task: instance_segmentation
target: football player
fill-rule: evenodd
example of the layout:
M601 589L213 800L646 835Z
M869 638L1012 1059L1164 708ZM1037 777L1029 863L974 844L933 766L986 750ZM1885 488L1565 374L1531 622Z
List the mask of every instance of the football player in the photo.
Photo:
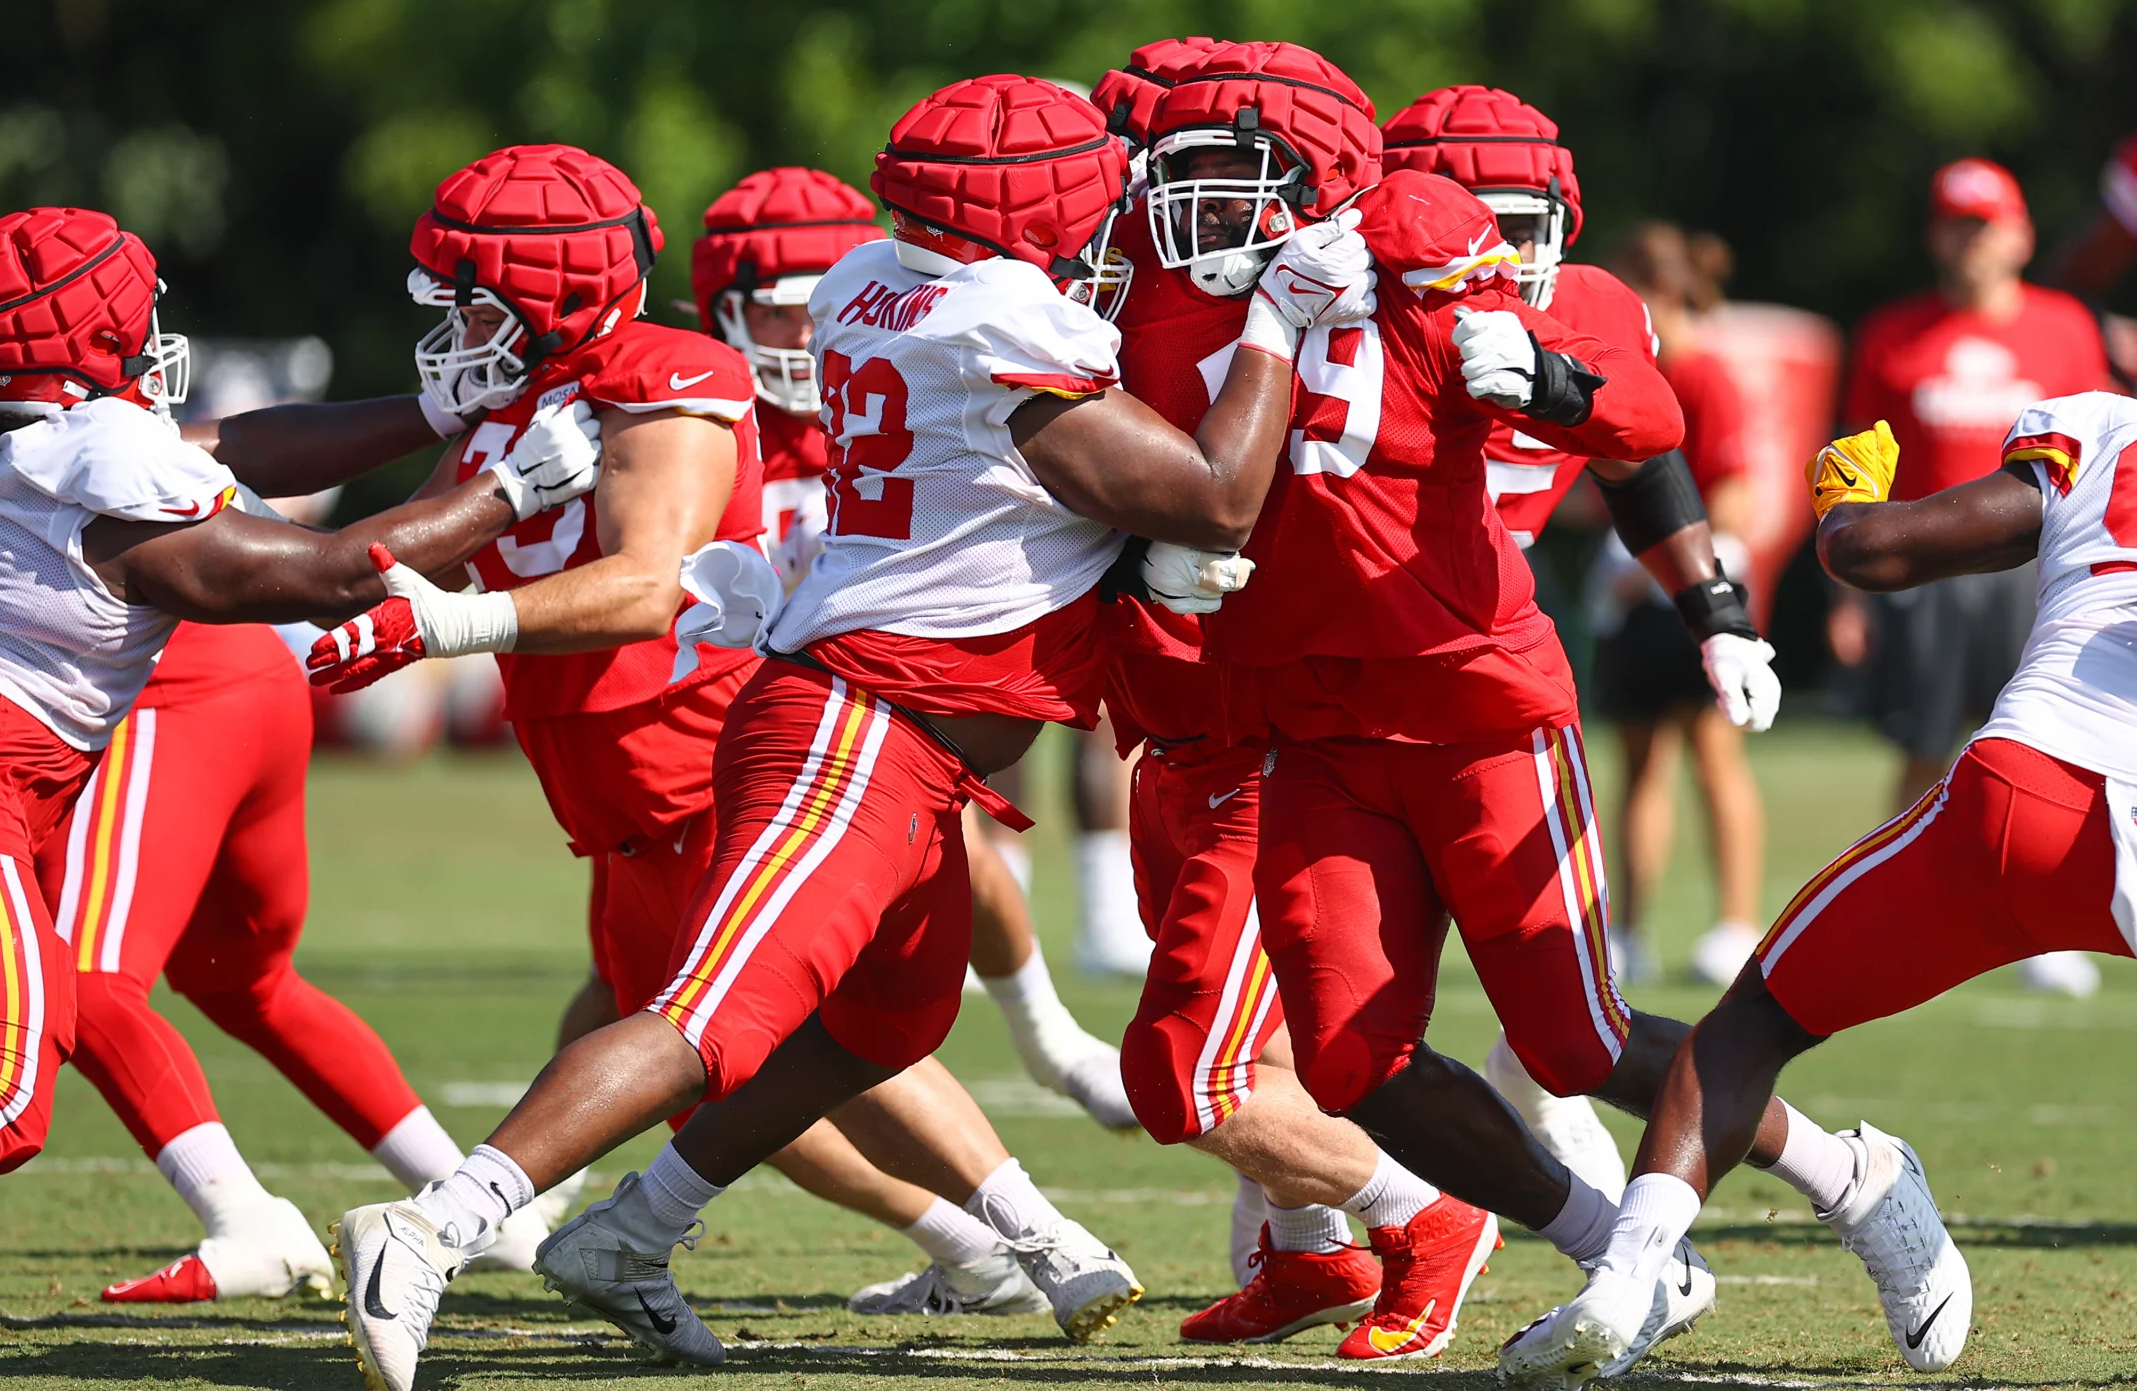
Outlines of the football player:
M2049 949L2131 955L2137 931L2137 591L2137 404L2095 391L2043 401L2023 411L2005 439L2000 470L1912 501L1889 502L1900 450L1887 424L1833 442L1808 465L1821 563L1836 580L1870 592L1894 592L1950 575L2003 570L2038 560L2039 605L2021 666L1948 774L1907 810L1853 845L1809 881L1784 910L1737 982L1677 1052L1648 1124L1609 1248L1577 1298L1537 1323L1506 1351L1541 1384L1572 1385L1623 1342L1628 1308L1650 1272L1640 1244L1686 1229L1715 1183L1742 1158L1781 1068L1834 1033L1917 1006L1970 978ZM1941 1222L1918 1157L1907 1143L1866 1123L1843 1138L1819 1212L1870 1264L1894 1342L1914 1369L1940 1371L1962 1354L1972 1315L1968 1268Z
M714 201L704 215L705 234L692 249L693 292L700 325L745 353L756 374L765 475L764 520L768 551L788 590L797 584L820 547L828 515L827 444L818 416L822 403L807 348L812 329L806 302L824 272L851 247L883 237L871 200L825 172L786 166L752 174ZM1118 1051L1082 1028L1059 1000L1015 880L975 817L967 813L967 848L974 865L974 966L984 987L1000 1009L1026 1070L1043 1085L1075 1100L1110 1128L1137 1126L1121 1085Z
M1563 260L1583 225L1580 192L1571 151L1558 142L1557 124L1510 92L1479 86L1454 86L1427 93L1383 124L1386 167L1444 175L1467 188L1495 213L1502 236L1522 257L1514 275L1524 300L1566 326L1655 361L1654 331L1639 295L1604 268ZM1771 669L1773 650L1752 627L1740 587L1728 581L1713 553L1711 530L1682 452L1672 451L1647 462L1630 480L1616 477L1609 463L1593 469L1588 458L1558 450L1504 420L1494 421L1485 445L1487 491L1516 545L1527 549L1584 470L1595 478L1626 546L1675 590L1675 605L1701 646L1703 663L1718 705L1731 723L1759 731L1771 726L1781 691ZM1585 1097L1556 1097L1530 1079L1501 1033L1486 1061L1486 1076L1512 1101L1547 1148L1613 1199L1623 1190L1624 1169L1615 1145ZM1684 498L1688 548L1716 580L1688 582L1646 521L1638 494L1662 481Z
M1310 242L1276 263L1222 394L1192 438L1114 388L1116 334L1087 304L1125 187L1125 155L1088 102L1039 79L998 75L958 83L925 99L895 125L871 183L894 219L894 239L854 250L816 288L810 308L833 457L826 549L759 639L771 654L733 708L714 763L719 827L713 867L678 940L680 968L650 1008L568 1047L458 1174L412 1201L354 1209L339 1224L351 1330L367 1374L392 1391L409 1388L443 1286L503 1218L563 1175L664 1115L703 1103L654 1164L545 1242L536 1268L575 1305L598 1311L663 1360L718 1363L721 1345L679 1295L666 1262L707 1201L834 1107L930 1054L954 1021L968 949L970 904L959 811L966 800L1027 825L983 780L1024 753L1045 721L1093 722L1103 670L1095 590L1122 552L1119 529L1220 555L1157 560L1215 594L1234 576L1223 555L1244 540L1275 461L1291 392L1290 348L1316 316L1355 313L1365 286L1328 280L1337 248ZM1003 1170L973 1190L965 1206L1009 1240L1073 1337L1089 1337L1141 1292L1116 1255L1064 1233L1058 1213L1019 1170Z
M1443 177L1401 170L1377 184L1378 128L1318 163L1302 157L1307 138L1268 119L1288 105L1282 46L1236 45L1204 58L1159 99L1153 121L1150 221L1159 259L1209 283L1226 284L1294 235L1299 211L1347 194L1385 290L1366 322L1313 329L1300 346L1298 405L1286 455L1246 553L1268 574L1206 621L1209 655L1256 668L1262 709L1277 736L1265 770L1255 886L1264 943L1281 988L1300 1080L1323 1110L1350 1117L1425 1180L1538 1231L1577 1261L1599 1255L1616 1205L1548 1154L1484 1079L1425 1045L1440 946L1451 916L1523 1066L1554 1094L1589 1093L1643 1111L1685 1026L1629 1011L1616 991L1603 942L1607 903L1569 669L1519 556L1486 495L1483 444L1494 421L1511 424L1628 479L1682 433L1675 399L1643 353L1572 332L1515 294L1517 257L1477 198ZM1655 473L1626 502L1686 577L1698 577L1702 534L1669 473ZM1713 1304L1713 1278L1688 1243L1672 1255L1677 1281L1642 1336L1671 1337ZM1831 1138L1777 1101L1759 1152L1780 1177L1807 1184L1783 1151ZM1170 141L1231 155L1226 168L1169 163L1162 154Z
M1114 654L1105 696L1122 755L1136 762L1130 832L1144 922L1155 944L1141 1002L1122 1049L1131 1102L1159 1143L1184 1143L1229 1163L1264 1196L1243 1289L1182 1321L1182 1338L1212 1342L1274 1342L1319 1324L1356 1322L1337 1350L1347 1360L1438 1355L1453 1337L1464 1293L1499 1240L1494 1217L1434 1188L1386 1155L1353 1123L1320 1113L1294 1074L1282 1003L1262 945L1252 897L1262 770L1271 746L1253 669L1203 658L1202 601L1176 594L1149 602L1125 595L1107 609ZM1183 430L1199 424L1234 346L1263 262L1247 256L1230 276L1162 265L1143 207L1124 216L1113 247L1132 270L1119 324L1122 384ZM1352 190L1334 167L1370 144L1364 98L1339 71L1305 50L1287 47L1275 56L1268 91L1289 99L1260 108L1260 124L1306 161L1323 196L1299 216L1325 222ZM1144 144L1139 84L1167 92L1221 45L1177 42L1144 46L1096 91L1115 129ZM1181 175L1224 173L1240 156L1235 145L1176 131L1147 152L1160 190ZM1213 201L1200 233L1230 243L1237 206ZM1366 1225L1372 1256L1353 1245L1345 1210ZM1348 173L1370 179L1360 159Z
M110 932L113 911L139 882L92 874L73 910L86 935L73 944L59 938L33 862L116 739L120 745L95 814L140 811L149 763L137 738L118 734L181 618L214 623L275 622L356 612L384 592L371 549L391 545L425 568L449 568L548 502L567 503L594 485L600 451L574 412L550 410L519 450L493 453L488 470L446 491L327 534L287 524L258 499L314 492L466 427L461 419L406 398L272 409L228 421L213 454L182 440L166 406L184 396L185 339L159 330L157 266L145 245L102 212L41 207L0 217L0 754L0 973L12 985L0 995L0 1173L20 1166L43 1146L54 1072L75 1043L75 973L81 950L94 950L89 975L118 974L146 989L149 959L172 943ZM300 1069L309 1047L288 1052L256 1013L311 1000L268 932L243 946L246 970L193 982L205 990L258 986L265 994L208 1011ZM181 1185L231 1179L214 1210L252 1208L298 1265L260 1278L302 1280L315 1264L282 1209L236 1177L242 1163L224 1140L172 1163ZM169 1035L142 1007L116 1011L139 1028L124 1059L98 1051L98 1066L153 1066ZM163 1125L214 1117L204 1089L135 1129L146 1146L169 1140ZM350 1117L360 1138L409 1097L379 1077L370 1118ZM354 1020L344 1020L351 1057L390 1068ZM97 980L96 1028L111 1022L101 996L121 982Z

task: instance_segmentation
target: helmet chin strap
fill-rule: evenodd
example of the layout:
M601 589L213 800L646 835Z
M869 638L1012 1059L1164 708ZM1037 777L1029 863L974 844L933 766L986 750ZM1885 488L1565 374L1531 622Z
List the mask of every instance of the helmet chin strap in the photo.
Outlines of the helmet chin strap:
M1272 250L1233 249L1221 255L1195 261L1188 267L1190 278L1198 288L1211 295L1226 298L1240 296L1252 290L1272 255Z

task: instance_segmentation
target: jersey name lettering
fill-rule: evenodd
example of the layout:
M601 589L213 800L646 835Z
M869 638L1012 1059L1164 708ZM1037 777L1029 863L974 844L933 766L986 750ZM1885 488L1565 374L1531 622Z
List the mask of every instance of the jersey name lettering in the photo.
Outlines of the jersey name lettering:
M924 317L948 291L948 287L933 283L920 285L900 293L876 281L872 281L838 312L837 321L843 324L858 324L900 332L907 330Z

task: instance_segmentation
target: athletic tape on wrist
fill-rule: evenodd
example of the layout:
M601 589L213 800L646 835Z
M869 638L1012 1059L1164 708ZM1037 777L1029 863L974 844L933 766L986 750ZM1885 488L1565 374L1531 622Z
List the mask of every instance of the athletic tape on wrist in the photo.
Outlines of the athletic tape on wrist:
M1240 346L1254 348L1278 357L1287 362L1295 361L1302 330L1289 322L1266 296L1257 291L1253 298L1238 342Z
M1618 536L1632 555L1638 556L1686 526L1706 520L1706 510L1683 453L1678 449L1648 459L1637 471L1625 479L1612 479L1592 470Z

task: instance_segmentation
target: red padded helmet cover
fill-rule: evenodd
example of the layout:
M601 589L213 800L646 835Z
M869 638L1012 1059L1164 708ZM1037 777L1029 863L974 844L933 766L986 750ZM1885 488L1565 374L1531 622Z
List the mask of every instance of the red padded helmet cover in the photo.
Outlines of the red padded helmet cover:
M991 75L958 82L925 98L896 122L887 148L878 154L870 186L886 208L1046 269L1081 252L1125 195L1127 156L1121 141L1107 132L1103 115L1091 102L1051 82L1023 76Z
M555 347L576 347L604 325L608 309L643 281L664 238L633 182L612 164L575 146L523 145L502 149L447 177L437 188L433 208L416 222L410 249L420 266L448 286L458 283L464 265L472 268L472 283L497 295L517 314L535 339L556 334Z
M1558 128L1554 121L1507 90L1462 84L1431 91L1391 118L1384 127L1386 166L1442 175L1476 192L1519 191L1546 194L1554 175L1570 214L1565 240L1570 245L1577 237L1583 220L1571 151L1557 142Z
M155 259L138 237L121 231L110 215L90 210L45 207L0 216L0 394L12 399L64 400L58 383L69 376L101 393L121 392L141 370L127 371L127 360L144 352L159 285Z
M866 196L827 172L789 165L752 173L710 204L703 217L706 232L692 247L692 292L704 332L713 333L711 302L729 288L751 289L789 275L822 273L855 246L887 236L875 220L876 207Z
M1312 50L1282 42L1230 43L1212 49L1176 74L1173 87L1162 95L1151 118L1150 139L1197 127L1232 128L1241 108L1255 107L1260 128L1279 140L1306 165L1306 184L1318 194L1302 211L1310 220L1327 217L1357 192L1377 182L1381 174L1381 137L1371 100L1344 72Z
M1178 74L1208 52L1224 46L1227 41L1204 37L1156 40L1133 51L1126 67L1107 71L1093 91L1092 101L1108 118L1109 128L1139 145L1147 142L1151 119L1160 98L1173 84Z

